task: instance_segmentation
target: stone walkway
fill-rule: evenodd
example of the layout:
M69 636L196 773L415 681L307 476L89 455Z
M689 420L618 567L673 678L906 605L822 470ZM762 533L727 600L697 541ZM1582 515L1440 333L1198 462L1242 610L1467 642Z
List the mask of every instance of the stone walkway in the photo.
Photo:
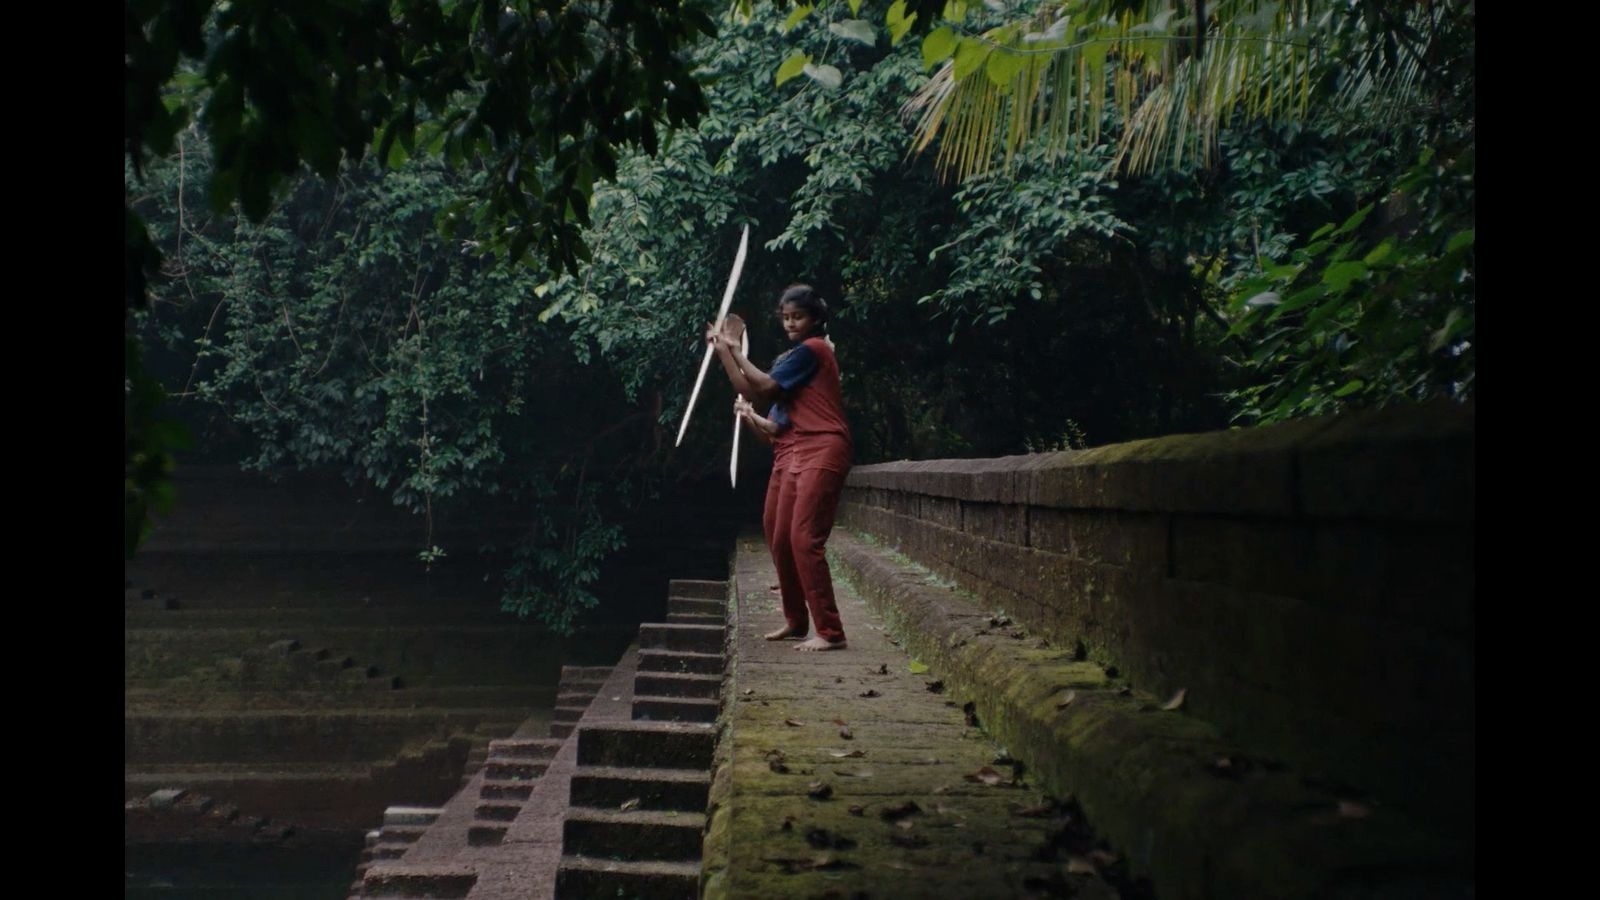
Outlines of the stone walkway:
M850 586L835 576L836 593L850 648L821 654L796 652L794 641L766 642L760 635L782 623L774 569L760 536L745 534L736 550L736 630L722 758L712 797L713 815L705 848L705 898L989 898L1045 896L1114 897L1119 893L1093 871L1115 860L1080 830L1072 811L1029 788L1004 751L986 738L959 701L886 635L883 624Z

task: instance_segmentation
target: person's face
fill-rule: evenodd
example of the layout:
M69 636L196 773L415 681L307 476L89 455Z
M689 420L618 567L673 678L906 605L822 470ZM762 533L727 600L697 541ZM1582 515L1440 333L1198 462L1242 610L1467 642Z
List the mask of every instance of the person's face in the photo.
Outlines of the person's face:
M803 340L814 329L816 321L810 312L791 302L782 304L780 308L780 317L785 333L791 341L796 342Z

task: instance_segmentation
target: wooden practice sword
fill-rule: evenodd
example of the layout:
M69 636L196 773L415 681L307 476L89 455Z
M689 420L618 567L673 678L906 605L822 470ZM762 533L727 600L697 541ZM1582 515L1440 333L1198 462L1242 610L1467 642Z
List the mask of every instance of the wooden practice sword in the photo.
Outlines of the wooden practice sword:
M734 264L715 323L714 328L719 331L729 309L746 257L748 241L748 224L745 224ZM696 401L715 349L708 343L699 373L674 446L680 446L685 433Z

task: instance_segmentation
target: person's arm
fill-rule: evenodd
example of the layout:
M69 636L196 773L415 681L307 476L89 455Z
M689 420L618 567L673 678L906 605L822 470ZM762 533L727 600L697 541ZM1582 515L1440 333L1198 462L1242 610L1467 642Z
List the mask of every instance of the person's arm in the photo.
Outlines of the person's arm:
M782 391L777 382L750 362L740 350L738 333L728 334L726 330L719 331L712 325L708 325L706 336L707 342L714 347L717 356L736 391L747 400L768 403L778 398Z
M753 433L765 444L772 444L779 429L776 423L755 412L753 405L742 397L736 397L734 401L734 408L736 413L749 429Z

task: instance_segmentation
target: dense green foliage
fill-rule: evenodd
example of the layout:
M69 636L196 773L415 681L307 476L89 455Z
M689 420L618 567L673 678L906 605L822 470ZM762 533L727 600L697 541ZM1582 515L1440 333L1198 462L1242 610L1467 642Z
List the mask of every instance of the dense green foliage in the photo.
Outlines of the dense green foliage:
M741 225L750 223L753 243L734 308L752 322L752 358L765 364L783 347L769 307L784 284L808 280L829 299L859 463L905 457L1003 454L1221 427L1233 416L1260 421L1400 397L1471 396L1471 89L1436 100L1408 129L1380 137L1340 119L1240 125L1220 132L1216 165L1127 177L1110 168L1117 148L1106 142L1063 160L1023 150L1011 168L951 185L913 145L900 108L930 78L918 40L893 41L892 21L892 5L872 2L823 5L785 27L797 8L756 7L749 18L731 17L685 61L704 88L699 119L616 156L614 177L593 180L568 238L588 262L540 253L508 266L505 217L451 227L506 182L505 156L489 152L348 159L332 180L307 175L289 182L258 221L217 201L219 156L196 126L172 131L170 152L128 176L128 199L164 255L162 277L136 326L161 352L163 382L184 400L208 447L234 435L256 467L337 466L426 517L510 500L523 532L506 558L505 605L565 629L587 604L600 562L623 541L617 515L666 478L693 479L726 466L727 389L711 379L682 450L669 449L700 357L700 325L715 312ZM798 52L807 61L780 79L774 71ZM438 547L428 540L424 559L474 548ZM1416 163L1445 134L1449 151ZM1102 109L1113 134L1119 109Z

